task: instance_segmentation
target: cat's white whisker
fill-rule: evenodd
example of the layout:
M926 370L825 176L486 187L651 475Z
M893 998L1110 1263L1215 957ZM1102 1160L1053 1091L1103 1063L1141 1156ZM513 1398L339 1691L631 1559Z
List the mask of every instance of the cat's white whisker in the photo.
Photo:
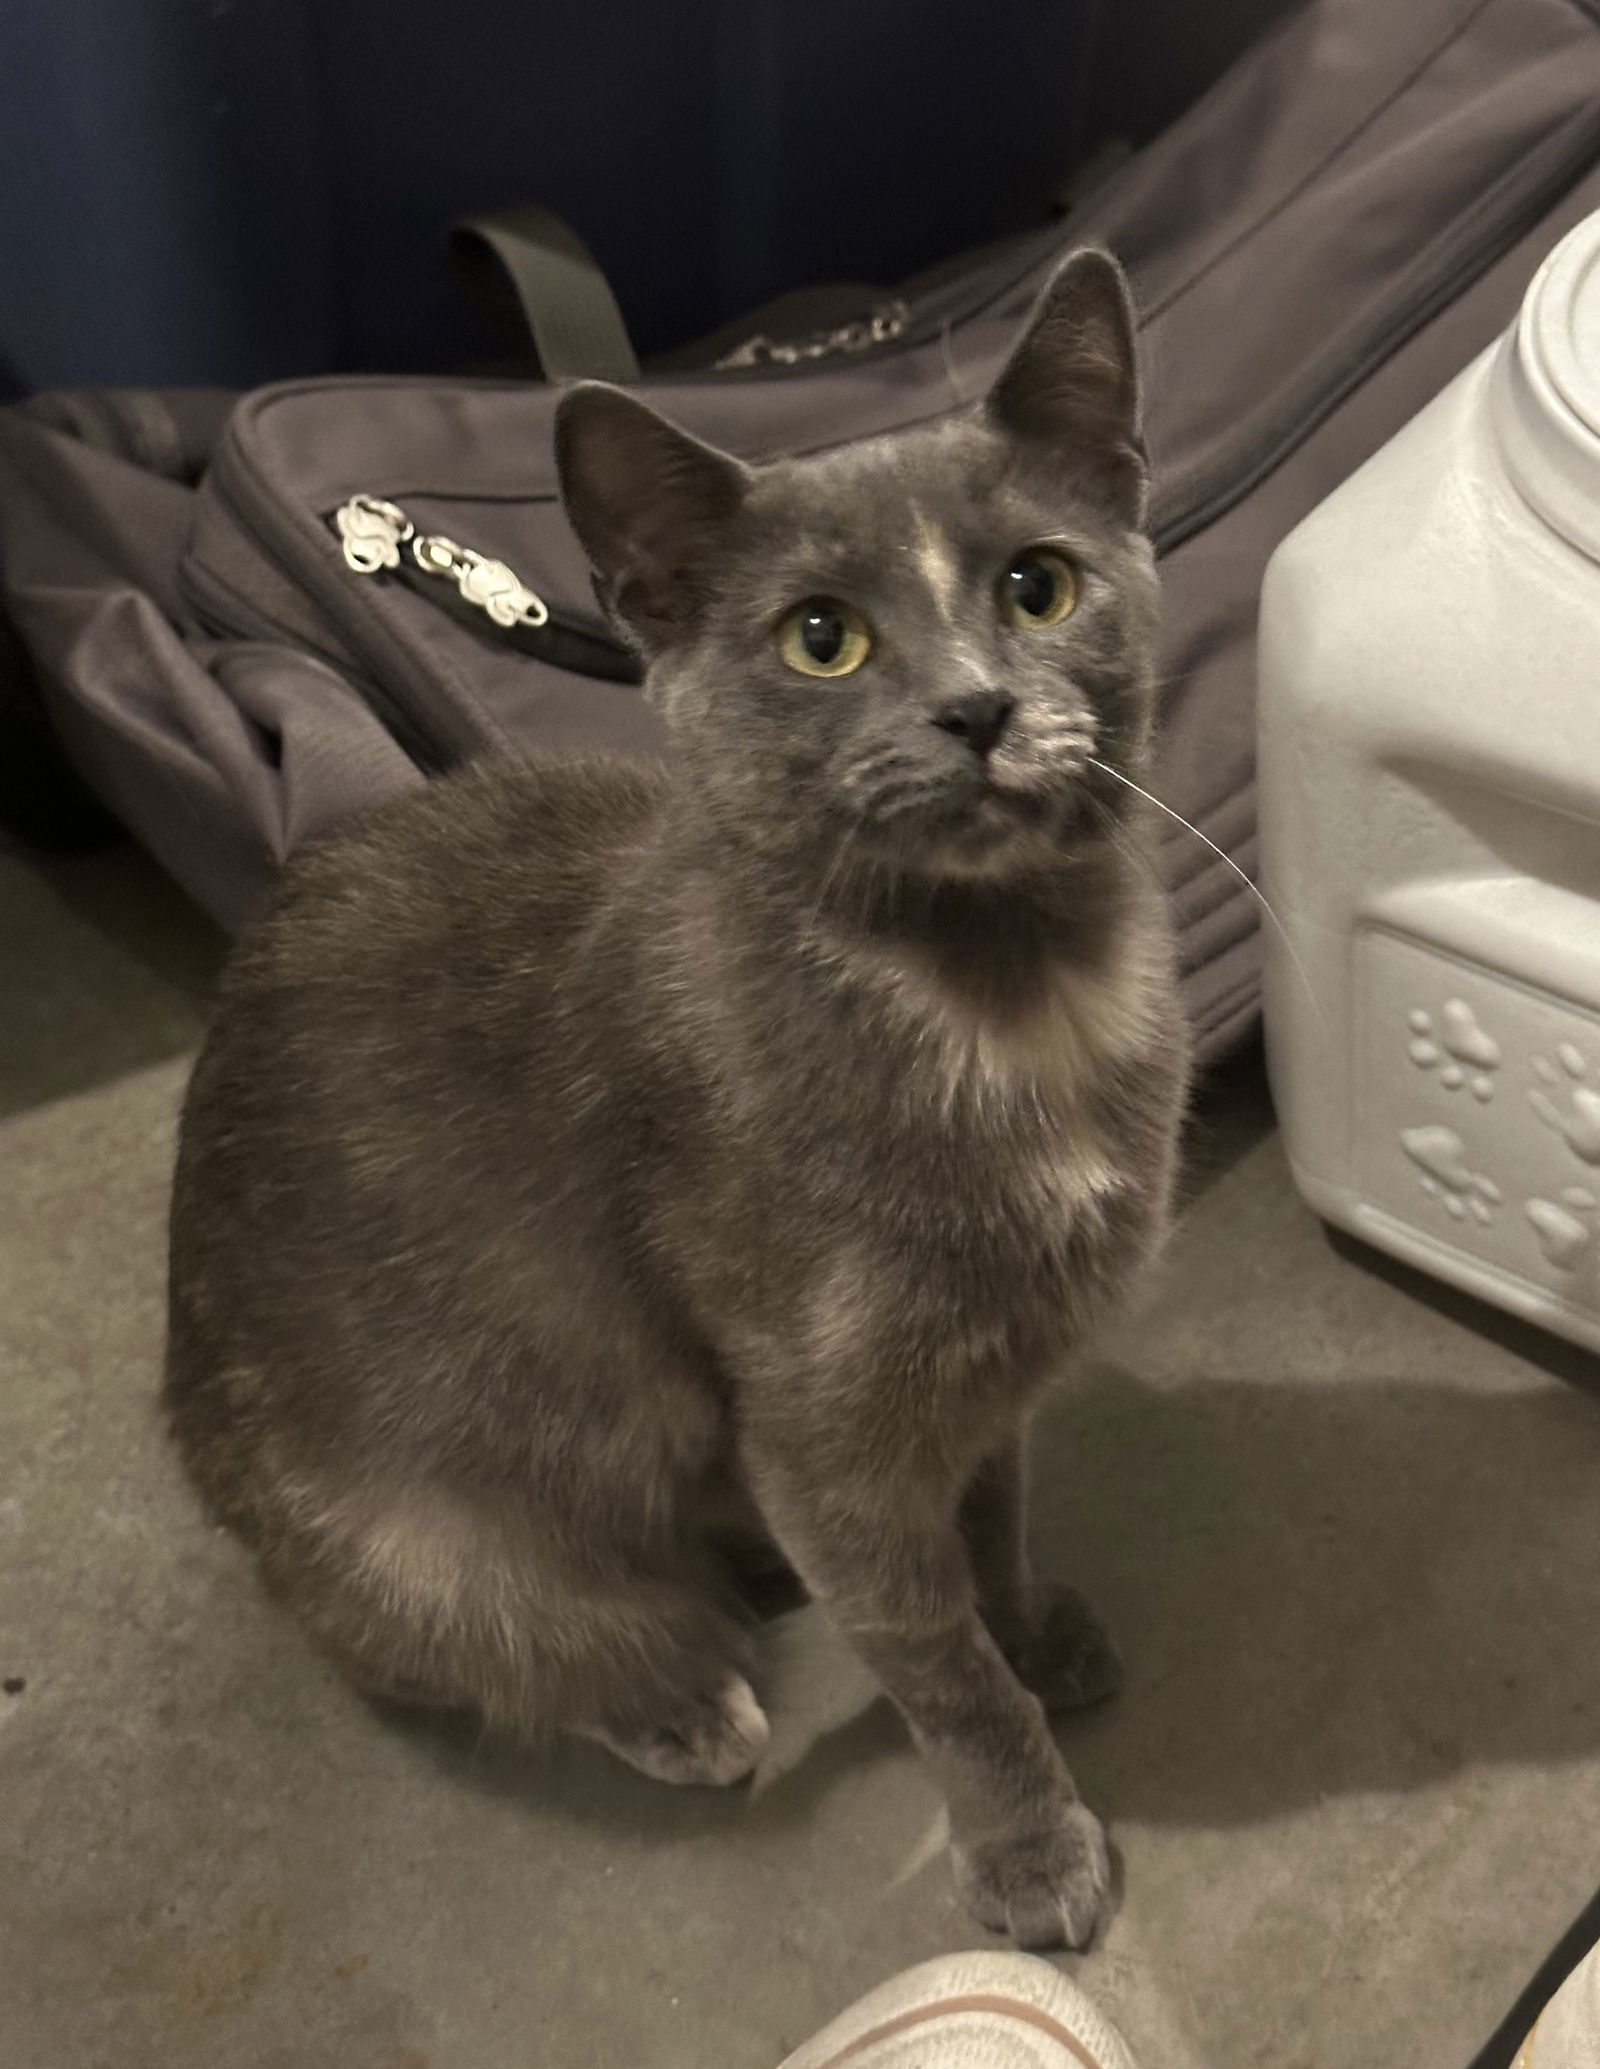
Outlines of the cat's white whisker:
M873 822L881 827L925 807L937 799L938 791L936 786L913 786L874 800Z
M808 934L815 933L831 890L843 874L843 867L857 836L856 827L847 825L841 835L831 860L823 876L816 901L810 912L804 931Z
M845 770L840 780L840 787L849 796L858 797L897 775L918 773L915 760L898 746L877 750L855 762Z
M936 795L941 786L924 773L909 773L896 779L882 782L873 789L869 802L875 811L882 807L892 807L908 798L920 800Z
M1221 847L1179 813L1120 771L1091 755L1086 757L1087 765L1111 776L1161 811L1210 849L1236 877L1258 904L1276 931L1319 1020L1326 1028L1326 1020L1314 986L1286 928L1268 900L1249 876Z
M947 317L940 326L939 337L943 366L947 382L958 403L963 405L969 400L957 375L951 344L951 319Z

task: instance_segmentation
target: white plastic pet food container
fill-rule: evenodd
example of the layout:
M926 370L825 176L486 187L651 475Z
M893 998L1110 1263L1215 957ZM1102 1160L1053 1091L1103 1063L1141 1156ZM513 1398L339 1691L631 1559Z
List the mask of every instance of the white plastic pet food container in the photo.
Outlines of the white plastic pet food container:
M1298 1185L1318 1212L1389 1252L1600 1350L1600 213L1566 236L1532 283L1515 326L1285 540L1267 571L1260 630L1262 884L1286 931L1268 942L1267 1030L1274 1095Z

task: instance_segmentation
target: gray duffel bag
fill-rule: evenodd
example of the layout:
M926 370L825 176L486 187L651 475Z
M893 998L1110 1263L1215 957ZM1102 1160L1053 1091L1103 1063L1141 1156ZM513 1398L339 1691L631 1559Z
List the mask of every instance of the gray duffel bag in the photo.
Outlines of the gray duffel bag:
M1047 227L892 290L838 290L773 314L640 377L604 286L572 241L532 210L477 226L476 244L523 294L546 380L343 377L293 381L246 394L114 391L43 396L0 413L0 560L4 607L28 651L55 732L92 788L226 927L258 910L285 855L369 805L484 751L659 753L658 725L594 607L583 561L557 503L549 432L558 381L587 373L634 378L662 411L749 458L825 446L951 410L982 392L1057 257L1080 242L1106 243L1128 265L1141 313L1157 543L1165 564L1166 678L1155 790L1247 873L1253 865L1253 635L1259 578L1274 544L1501 329L1545 250L1600 199L1600 12L1576 0L1309 0L1259 43L1175 126ZM1171 824L1161 861L1182 933L1185 999L1203 1054L1215 1055L1249 1028L1257 1007L1256 915L1244 886L1199 839Z

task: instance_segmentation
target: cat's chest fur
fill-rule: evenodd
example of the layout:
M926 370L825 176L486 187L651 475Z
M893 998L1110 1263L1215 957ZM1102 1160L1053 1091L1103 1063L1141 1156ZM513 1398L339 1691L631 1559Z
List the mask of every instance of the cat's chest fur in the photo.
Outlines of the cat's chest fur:
M985 981L988 972L964 970L951 959L890 953L865 959L865 979L887 1040L901 1053L900 1100L914 1127L975 1152L991 1151L997 1174L1014 1164L1017 1177L1069 1195L1094 1194L1114 1180L1118 1146L1111 1138L1118 1100L1132 1095L1131 1074L1156 1036L1165 986L1159 939L1130 924L1096 945L1093 953L1040 952L1008 986Z
M1150 1154L1172 1104L1178 1069L1167 1067L1172 995L1162 936L1132 916L1092 945L1010 957L1008 968L900 942L854 943L834 969L834 1012L791 1012L778 1037L787 1053L767 1081L769 1097L787 1109L786 1154L827 1174L812 1191L843 1243L865 1234L887 1269L948 1278L953 1255L998 1304L1023 1300L1117 1238L1131 1199L1163 1191Z
M760 1191L740 1193L737 1256L761 1259L757 1273L734 1272L732 1303L759 1333L764 1312L813 1348L821 1365L917 1373L920 1399L1004 1401L1031 1385L1096 1318L1159 1238L1170 1184L1170 1128L1183 1074L1162 937L1133 920L1107 933L1092 953L1045 955L994 984L983 970L891 943L852 944L833 974L832 999L774 1020L773 1046L745 1083L761 1082L762 1132L774 1147Z

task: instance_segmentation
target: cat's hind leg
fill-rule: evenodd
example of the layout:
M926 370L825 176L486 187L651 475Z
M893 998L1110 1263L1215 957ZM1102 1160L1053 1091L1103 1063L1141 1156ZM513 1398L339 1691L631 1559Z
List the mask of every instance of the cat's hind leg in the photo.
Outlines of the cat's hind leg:
M292 1526L262 1546L268 1583L295 1608L318 1642L365 1692L393 1701L471 1711L495 1731L534 1746L564 1731L592 1738L647 1774L672 1782L726 1784L749 1774L767 1744L767 1723L746 1677L752 1650L751 1629L711 1569L682 1557L646 1571L635 1554L606 1559L589 1550L579 1558L543 1537L524 1515L435 1490L413 1488L386 1499L370 1494L301 1506Z
M1091 1606L1077 1590L1067 1586L1042 1587L1033 1579L1025 1545L1025 1442L1021 1432L995 1450L977 1470L962 1496L959 1518L984 1622L1018 1677L1053 1712L1066 1712L1097 1704L1115 1693L1121 1685L1121 1664L1111 1638Z
M684 1685L670 1691L658 1686L654 1720L642 1729L632 1717L579 1727L577 1734L597 1741L625 1762L653 1778L676 1784L724 1786L745 1779L754 1771L771 1738L768 1720L745 1676L732 1672L719 1685L698 1690Z

